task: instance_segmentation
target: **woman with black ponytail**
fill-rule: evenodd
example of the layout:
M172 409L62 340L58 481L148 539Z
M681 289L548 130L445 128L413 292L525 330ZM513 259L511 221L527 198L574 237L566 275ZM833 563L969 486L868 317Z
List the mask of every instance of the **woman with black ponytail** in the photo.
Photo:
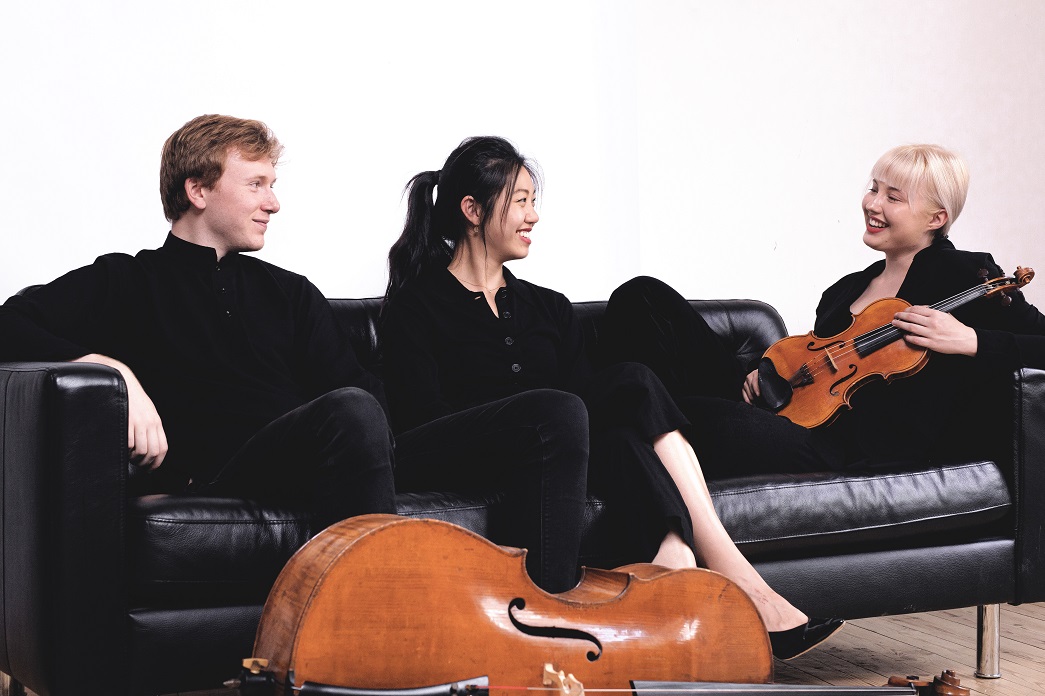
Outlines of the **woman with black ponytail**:
M688 423L651 369L636 363L620 363L595 371L585 357L582 332L569 301L563 295L516 278L503 263L528 256L531 230L539 218L534 206L540 183L536 167L500 137L478 137L465 140L449 157L441 170L419 173L410 182L405 230L389 252L389 280L380 328L386 385L397 443L396 481L398 489L465 487L511 473L518 464L517 432L527 429L543 442L543 428L566 429L585 440L555 464L545 462L541 484L556 466L581 467L573 458L587 458L590 443L589 487L632 511L631 538L620 538L620 562L648 561L674 568L702 565L732 578L752 598L773 638L774 653L785 658L800 654L833 633L842 622L812 620L771 589L737 549L717 517L693 448L678 430ZM583 485L567 495L575 520L548 520L540 529L576 545L584 499ZM581 395L584 404L552 411L541 400ZM437 462L428 455L434 451L444 452Z
M414 177L409 184L409 211L403 235L390 252L390 279L382 314L382 345L391 366L389 373L396 392L397 434L397 487L402 490L454 490L462 492L508 491L509 498L500 508L504 514L491 520L488 535L499 543L528 549L527 571L540 587L555 594L575 586L587 481L588 423L586 406L578 396L565 390L547 388L499 393L488 398L455 401L454 406L433 402L432 388L439 380L438 367L428 359L436 347L426 343L422 352L412 356L413 340L422 340L423 327L432 317L412 317L414 307L407 296L422 270L440 267L445 270L453 251L452 243L429 233L435 226L446 227L445 213L433 204L433 193L439 178L439 172L425 172ZM479 178L500 180L500 172L482 172ZM483 199L482 204L492 211L494 201ZM400 303L400 289L408 288Z

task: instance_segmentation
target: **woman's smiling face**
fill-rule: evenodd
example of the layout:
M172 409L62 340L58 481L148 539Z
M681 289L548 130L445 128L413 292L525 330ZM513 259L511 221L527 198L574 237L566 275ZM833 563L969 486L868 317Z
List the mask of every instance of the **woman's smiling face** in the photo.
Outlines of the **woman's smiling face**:
M862 205L865 221L864 243L873 249L888 253L914 253L931 245L936 231L947 219L944 211L930 209L925 199L916 192L909 192L873 179L871 185L864 197Z
M499 196L486 226L485 235L486 247L491 259L501 262L524 258L529 254L530 234L534 225L540 220L535 208L535 187L532 177L525 167L521 167L511 192L505 191ZM509 196L507 210L505 206L505 196Z

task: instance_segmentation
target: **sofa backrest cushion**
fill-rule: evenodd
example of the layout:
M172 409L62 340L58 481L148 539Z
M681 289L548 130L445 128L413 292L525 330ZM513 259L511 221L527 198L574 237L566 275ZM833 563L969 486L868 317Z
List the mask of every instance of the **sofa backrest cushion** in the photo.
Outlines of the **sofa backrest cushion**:
M772 306L757 300L728 299L724 300L691 300L690 304L698 311L712 329L724 339L727 345L734 349L739 364L743 369L754 359L761 355L769 345L786 335L785 325L779 314ZM368 369L380 375L380 362L377 326L381 302L380 298L330 299L334 312L348 333L361 364ZM607 301L574 302L574 307L584 330L588 349L593 352L597 346Z

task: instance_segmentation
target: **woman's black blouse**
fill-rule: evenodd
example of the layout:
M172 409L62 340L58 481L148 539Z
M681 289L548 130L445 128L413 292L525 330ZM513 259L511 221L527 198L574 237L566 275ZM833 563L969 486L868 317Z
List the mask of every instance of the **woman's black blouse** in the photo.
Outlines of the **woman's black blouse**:
M496 294L497 315L493 313L482 292L469 291L444 267L429 270L400 290L382 311L381 344L385 383L395 432L401 432L465 408L537 388L555 388L577 393L592 372L584 353L582 332L569 300L562 294L519 279L504 268L505 285Z

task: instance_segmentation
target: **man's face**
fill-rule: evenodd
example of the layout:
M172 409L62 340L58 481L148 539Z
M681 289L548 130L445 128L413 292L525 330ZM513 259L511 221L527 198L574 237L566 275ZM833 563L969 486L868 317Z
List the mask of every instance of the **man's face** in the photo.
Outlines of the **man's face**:
M273 189L276 178L274 164L267 159L253 160L244 159L238 150L230 149L226 160L223 174L212 188L202 190L206 205L202 212L202 219L207 229L210 240L221 256L228 252L260 250L264 245L264 236L271 215L279 211L280 206Z

